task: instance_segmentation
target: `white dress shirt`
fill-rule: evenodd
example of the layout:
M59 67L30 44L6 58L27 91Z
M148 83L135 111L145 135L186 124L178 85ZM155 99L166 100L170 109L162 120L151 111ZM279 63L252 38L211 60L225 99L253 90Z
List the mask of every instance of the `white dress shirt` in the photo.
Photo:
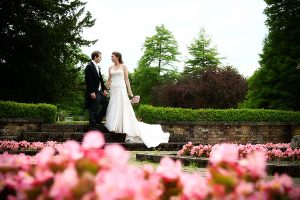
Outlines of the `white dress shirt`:
M99 73L100 69L97 63L93 60L92 59L93 64L94 64L97 71L99 77ZM101 89L101 82L100 82L98 90L100 91Z

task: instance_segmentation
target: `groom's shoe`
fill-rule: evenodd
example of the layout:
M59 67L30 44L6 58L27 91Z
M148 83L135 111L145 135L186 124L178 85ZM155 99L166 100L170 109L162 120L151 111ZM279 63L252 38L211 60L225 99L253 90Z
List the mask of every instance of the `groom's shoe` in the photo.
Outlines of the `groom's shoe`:
M110 131L105 127L104 123L100 123L97 127L99 131L100 131L104 133L108 133Z
M92 127L88 127L88 131L96 130L100 130L98 128Z

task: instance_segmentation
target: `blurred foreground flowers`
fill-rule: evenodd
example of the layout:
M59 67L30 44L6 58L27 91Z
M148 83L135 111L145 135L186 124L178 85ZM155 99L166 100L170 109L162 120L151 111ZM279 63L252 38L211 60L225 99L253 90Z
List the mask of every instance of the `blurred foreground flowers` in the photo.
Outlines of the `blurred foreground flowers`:
M0 155L0 197L8 199L52 199L61 200L75 199L92 200L96 199L107 200L127 200L131 199L142 200L170 199L174 200L205 199L260 199L264 200L273 199L300 199L300 189L294 186L290 177L286 175L276 175L272 181L264 181L266 164L266 157L264 153L259 151L253 151L244 158L239 160L239 151L236 145L228 144L220 144L211 150L207 177L202 177L198 174L189 174L181 171L181 163L164 157L156 169L149 165L138 167L128 165L129 153L118 144L105 145L104 136L99 132L93 131L87 133L81 145L74 141L69 141L55 149L49 145L33 157L22 155L11 155L7 153Z

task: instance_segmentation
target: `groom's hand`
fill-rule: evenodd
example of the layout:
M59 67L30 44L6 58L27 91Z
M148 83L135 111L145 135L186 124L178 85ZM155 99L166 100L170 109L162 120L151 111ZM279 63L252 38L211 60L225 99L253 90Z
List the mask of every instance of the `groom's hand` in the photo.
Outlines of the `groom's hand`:
M92 99L96 99L96 95L95 92L90 94Z
M104 96L108 96L108 94L107 90L104 90L103 94Z

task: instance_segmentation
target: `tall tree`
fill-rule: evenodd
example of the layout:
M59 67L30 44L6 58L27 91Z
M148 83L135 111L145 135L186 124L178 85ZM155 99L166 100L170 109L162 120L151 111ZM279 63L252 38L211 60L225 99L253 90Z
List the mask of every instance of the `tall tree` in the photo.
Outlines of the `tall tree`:
M85 11L85 4L79 0L34 0L30 1L22 0L3 0L0 4L0 67L1 71L0 80L0 99L27 102L39 102L60 103L74 98L75 91L82 82L80 75L80 63L87 61L87 57L81 52L80 48L91 44L95 41L89 41L82 38L81 34L84 28L90 27L94 25L94 21L90 13Z
M217 52L217 48L212 46L211 41L211 37L207 35L205 30L203 27L198 34L197 38L195 38L188 48L188 51L191 57L187 59L186 64L184 71L185 73L198 72L199 70L212 67L215 68L221 63L220 60L219 53Z
M156 34L150 37L147 37L142 49L144 52L143 56L141 58L138 63L139 67L153 67L157 69L159 75L168 71L176 69L176 68L173 64L174 61L177 61L177 55L179 55L178 48L178 44L174 37L170 31L166 29L164 25L160 25L162 26L156 26Z
M264 46L262 54L260 56L260 67L248 81L249 91L247 95L247 99L244 105L248 107L294 110L300 110L300 46L300 0L265 0L267 6L264 12L267 17L266 24L269 29L269 33L264 42Z
M134 92L140 94L142 97L142 103L152 103L152 88L165 81L173 78L178 75L176 66L173 64L177 61L177 56L179 55L178 44L174 37L170 31L166 29L164 25L159 25L161 26L156 26L156 34L150 37L147 37L143 46L144 53L138 63L138 67L135 70L132 76L133 80L132 79L133 88Z

